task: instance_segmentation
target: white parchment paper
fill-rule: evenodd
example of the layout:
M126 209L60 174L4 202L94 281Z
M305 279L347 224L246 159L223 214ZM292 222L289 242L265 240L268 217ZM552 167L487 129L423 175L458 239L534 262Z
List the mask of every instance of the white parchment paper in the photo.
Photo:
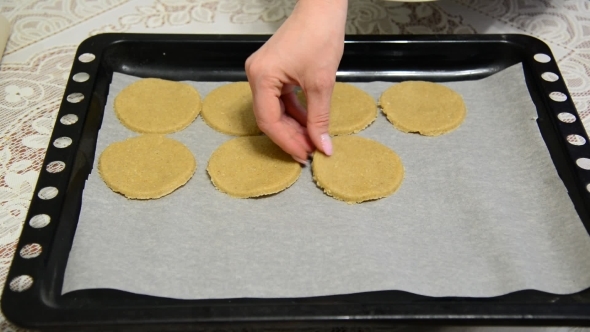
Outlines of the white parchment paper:
M198 170L186 186L161 199L149 201L131 201L111 191L101 180L95 166L86 183L79 222L66 270L63 292L92 288L113 288L142 294L187 299L251 297L300 297L384 290L401 290L431 296L460 296L489 297L524 289L535 289L555 293L571 293L590 287L590 238L583 226L552 163L535 121L536 113L525 84L521 65L517 65L485 79L444 84L461 93L469 110L465 122L452 133L437 137L427 137L399 132L380 113L375 123L358 135L377 140L397 152L404 163L406 175L399 192L387 198L358 205L349 205L326 196L312 181L310 167L304 168L301 178L290 188L280 194L260 199L235 199L217 191L208 180L206 165L212 152L231 137L212 130L199 118L184 131L170 135L188 146L197 158ZM136 135L118 122L113 110L113 97L137 78L115 73L112 83L97 147L97 156L110 144ZM393 83L374 82L356 84L377 99L381 93ZM192 83L203 96L222 83Z

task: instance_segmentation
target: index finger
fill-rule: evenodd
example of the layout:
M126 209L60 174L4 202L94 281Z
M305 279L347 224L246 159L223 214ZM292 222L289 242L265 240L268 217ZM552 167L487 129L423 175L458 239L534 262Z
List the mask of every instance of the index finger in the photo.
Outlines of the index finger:
M281 99L281 94L282 84L260 85L250 83L253 95L253 107L257 123L261 131L265 133L272 141L300 162L305 162L310 154L313 150L309 142L306 129L294 119L286 114L284 105Z

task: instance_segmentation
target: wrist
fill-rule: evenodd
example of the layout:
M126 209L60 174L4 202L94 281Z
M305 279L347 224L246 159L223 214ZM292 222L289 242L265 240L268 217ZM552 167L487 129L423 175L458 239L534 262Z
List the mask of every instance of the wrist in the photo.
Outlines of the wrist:
M333 28L340 29L344 29L346 22L348 6L348 0L298 0L293 12L291 16L297 16L298 20L309 21L313 21L315 26L332 25Z
M348 6L348 0L298 0L296 6L299 7L304 7L313 11L321 13L325 15L329 15L335 12L341 13L342 12L346 13Z

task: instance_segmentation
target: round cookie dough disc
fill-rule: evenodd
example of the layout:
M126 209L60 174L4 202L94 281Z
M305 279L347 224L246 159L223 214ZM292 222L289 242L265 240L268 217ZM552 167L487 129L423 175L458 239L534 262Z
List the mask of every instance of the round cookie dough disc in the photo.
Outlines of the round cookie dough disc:
M351 204L386 197L395 192L400 186L404 177L404 169L400 157L387 147L375 141L357 136L342 136L333 138L334 153L330 158L319 152L314 153L312 165L313 177L317 184L328 195Z
M172 133L183 129L190 125L198 115L201 109L201 99L199 93L188 84L152 78L137 81L123 89L115 99L114 104L115 113L123 125L132 130L139 133L148 133L163 134Z
M339 135L345 135L359 132L369 126L377 118L377 105L372 97L362 90L350 84L338 82L336 82L332 95L330 115L329 133L334 136ZM306 99L302 90L298 94L299 99L303 106L306 107Z
M214 185L217 189L233 197L242 198L257 197L277 193L291 186L297 179L301 172L301 166L289 155L283 151L266 136L252 136L235 138L226 142L214 151L209 161L207 170Z
M180 142L161 135L143 135L111 144L101 154L98 165L99 174L110 189L132 199L156 199L171 193L189 181L196 169L197 165L196 161L189 149Z
M462 96L448 87L435 83L419 81L408 81L391 86L383 93L380 99L381 106L388 119L395 127L404 132L417 133L428 136L435 136L447 133L457 128L464 120L466 116L466 108Z
M252 93L248 82L237 82L224 85L210 92L203 101L202 119L212 128L223 133L235 136L249 136L261 134L261 132L257 125L253 109Z

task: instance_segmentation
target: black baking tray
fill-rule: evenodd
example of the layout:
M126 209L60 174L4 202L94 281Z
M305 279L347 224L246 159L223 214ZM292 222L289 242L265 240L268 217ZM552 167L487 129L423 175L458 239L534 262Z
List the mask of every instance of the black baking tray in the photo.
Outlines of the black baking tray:
M175 300L106 289L81 290L61 295L64 272L77 224L85 182L92 168L97 138L113 73L119 72L140 77L156 77L172 80L221 81L245 80L244 63L247 57L263 44L267 36L104 34L88 38L79 46L50 142L60 137L70 137L73 142L70 147L60 149L50 143L2 296L2 311L11 322L24 327L53 330L157 330L227 329L242 328L322 329L374 327L385 328L401 324L549 325L590 325L590 289L571 295L558 295L528 290L492 298L438 298L421 296L401 291L387 291L308 298L272 299ZM522 63L529 91L538 113L537 122L556 168L564 183L586 229L590 229L590 195L586 187L590 182L590 172L577 166L576 159L590 157L589 144L578 146L567 143L566 135L575 134L588 138L549 47L537 39L523 35L455 35L451 36L348 36L338 74L338 81L401 81L411 79L446 81L481 79L517 63ZM31 276L34 282L29 289L21 292L12 291L9 286L14 278L23 275ZM38 258L24 259L17 253L28 243L38 243L44 249ZM52 221L44 228L32 228L28 222L37 214L48 214ZM58 188L58 195L50 200L39 199L38 192L48 186ZM67 167L59 173L49 173L45 167L52 161L64 161ZM58 119L67 114L77 114L79 121L66 126ZM572 123L560 122L557 115L563 112L571 113L577 119ZM550 92L562 92L568 99L560 103L549 98ZM73 93L80 93L85 97L80 103L70 103L66 97ZM542 79L541 75L547 72L557 73L559 79L553 83ZM91 79L81 83L73 80L72 75L87 72ZM96 57L92 62L79 62L79 55L90 53ZM549 56L549 62L535 61L537 53Z

